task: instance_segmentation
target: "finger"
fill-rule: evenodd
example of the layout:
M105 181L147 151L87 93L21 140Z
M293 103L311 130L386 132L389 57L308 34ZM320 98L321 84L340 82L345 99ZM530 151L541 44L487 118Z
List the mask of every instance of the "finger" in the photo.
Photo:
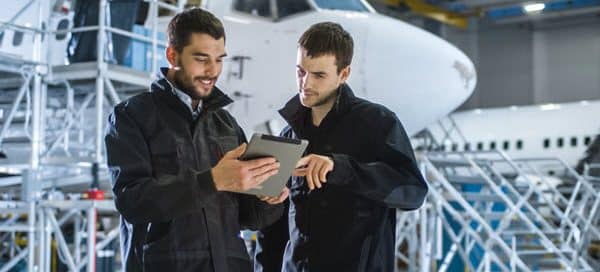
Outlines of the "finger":
M286 187L285 186L278 198L279 203L283 202L289 195L289 189Z
M267 157L265 158L260 158L247 161L244 161L243 164L246 167L250 170L261 167L265 165L272 164L278 161L273 157Z
M305 176L309 190L313 190L314 189L314 185L311 172L312 170L310 166L306 169L306 176Z
M309 161L310 161L311 155L307 155L309 156L306 156L300 159L297 163L295 168L297 168L308 165Z
M277 174L278 173L278 169L274 169L266 172L260 175L255 176L255 178L251 179L253 182L254 187L255 187L261 184L267 180L270 177Z
M317 177L317 181L318 179L321 183L323 179L321 174L322 170L325 166L322 162L320 162L316 164L314 173Z
M311 174L313 181L314 184L316 188L321 188L321 185L319 177L319 165L317 164L312 167Z
M319 176L322 183L326 182L326 177L328 170L328 165L325 163L320 167L319 172Z
M289 195L289 191L286 186L284 188L280 194L276 197L269 197L269 198L266 202L273 205L282 203Z
M266 201L270 198L269 197L265 196L256 196L262 201Z
M261 200L270 204L271 204L277 199L273 197L265 197L261 199Z
M246 143L243 143L243 144L228 152L223 156L227 158L235 159L239 158L245 151L247 146Z
M298 177L306 176L306 172L307 173L305 168L298 168L293 171L292 175Z
M263 174L272 170L278 170L280 167L280 163L276 162L276 163L267 164L257 168L250 170L250 175L253 176L258 176Z

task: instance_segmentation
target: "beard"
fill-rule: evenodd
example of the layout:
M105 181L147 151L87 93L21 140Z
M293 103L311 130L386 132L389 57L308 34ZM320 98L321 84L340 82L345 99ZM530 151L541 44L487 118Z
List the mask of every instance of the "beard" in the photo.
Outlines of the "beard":
M311 107L317 107L322 106L329 103L334 100L337 99L337 96L339 92L339 87L337 87L337 88L333 90L326 96L322 98L315 101Z
M208 77L196 77L192 78L187 75L186 71L183 66L179 66L179 69L175 71L174 76L174 85L182 91L190 96L194 100L202 100L208 97L212 93L212 89L206 93L202 90L197 90L197 88L194 84L195 80L216 80L216 78Z

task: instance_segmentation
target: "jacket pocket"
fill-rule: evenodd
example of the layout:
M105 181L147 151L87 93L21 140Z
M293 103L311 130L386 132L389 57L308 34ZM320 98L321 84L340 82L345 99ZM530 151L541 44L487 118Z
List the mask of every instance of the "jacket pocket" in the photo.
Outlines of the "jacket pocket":
M181 252L188 252L208 250L208 242L207 229L201 213L195 213L180 217L175 218L168 223L152 223L149 228L143 248L144 259L146 255L166 255L175 254Z
M151 151L151 161L153 172L155 177L166 174L171 175L177 175L180 169L180 164L182 144L178 139L172 139L165 136L153 140L150 145ZM159 142L156 142L161 139L163 139Z

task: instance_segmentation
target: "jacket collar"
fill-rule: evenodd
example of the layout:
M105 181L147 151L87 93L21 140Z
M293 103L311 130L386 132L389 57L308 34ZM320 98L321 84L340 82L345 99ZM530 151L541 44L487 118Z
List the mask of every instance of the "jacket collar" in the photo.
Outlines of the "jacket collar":
M167 81L166 76L168 68L162 66L161 71L160 78L153 82L151 87L151 91L156 93L168 104L179 112L184 112L185 115L191 118L191 114L183 102L174 95L171 84ZM213 111L226 106L234 101L231 99L218 88L215 86L208 97L202 100L202 111Z
M337 120L352 108L352 105L356 104L358 100L351 89L345 82L339 86L336 100L332 108L326 116L320 126L321 127L329 127L334 124ZM303 106L300 101L299 94L297 94L285 104L283 108L279 110L280 115L283 117L296 133L302 134L305 118L310 117L311 109Z

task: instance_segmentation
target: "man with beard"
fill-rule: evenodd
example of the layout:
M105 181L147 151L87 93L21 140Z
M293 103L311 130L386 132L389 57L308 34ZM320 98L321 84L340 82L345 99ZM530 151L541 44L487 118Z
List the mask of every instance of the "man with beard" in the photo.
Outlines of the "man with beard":
M285 188L279 197L259 198L238 193L259 185L278 171L279 165L274 158L265 158L248 161L237 160L246 149L244 133L230 114L222 108L233 101L214 86L222 68L222 61L225 56L225 36L222 24L215 16L201 9L191 9L176 15L170 22L168 28L169 45L165 53L171 67L161 69L163 77L152 83L150 92L135 96L116 106L110 117L106 137L108 164L112 179L116 207L121 215L121 241L124 269L130 271L252 271L251 261L239 233L242 228L255 229L266 226L279 218L283 210L281 203L289 193Z
M290 182L289 216L266 228L259 235L259 245L256 257L255 271L394 271L396 209L413 210L421 206L427 193L427 186L417 166L409 140L400 122L394 113L383 106L355 97L350 87L346 82L350 75L353 50L353 38L338 24L326 22L313 25L299 39L296 68L299 94L292 98L279 112L289 125L283 132L283 136L308 140L307 155L300 160Z

